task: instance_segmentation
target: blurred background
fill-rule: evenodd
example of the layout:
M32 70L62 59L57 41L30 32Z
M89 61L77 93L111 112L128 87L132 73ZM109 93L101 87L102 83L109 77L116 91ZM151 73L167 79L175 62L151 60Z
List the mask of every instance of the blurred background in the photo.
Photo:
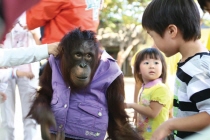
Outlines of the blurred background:
M98 38L103 48L116 59L119 65L122 70L125 77L126 102L133 102L134 86L135 82L133 78L132 67L134 59L135 53L147 47L151 47L153 44L151 37L142 29L141 22L142 15L144 10L147 5L151 0L105 0L103 7L100 14L100 24L98 30ZM208 13L204 13L200 9L201 21L201 29L202 33L201 40L204 45L210 50L210 17ZM16 103L15 130L16 140L23 140L22 125L22 120L19 96L17 93L16 99ZM180 55L178 54L174 56L166 59L168 67L168 82L171 89L173 92L173 80L175 73L178 60L179 62ZM131 117L133 114L133 110L127 110ZM40 134L37 134L37 138L34 140L41 140Z

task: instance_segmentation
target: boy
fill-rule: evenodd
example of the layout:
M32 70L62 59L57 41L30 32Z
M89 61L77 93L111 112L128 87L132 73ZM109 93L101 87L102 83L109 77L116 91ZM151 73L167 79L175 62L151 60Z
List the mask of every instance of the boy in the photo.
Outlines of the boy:
M162 124L154 133L151 140L161 140L167 136L174 130L174 134L175 140L179 140L184 139L189 136L201 130L210 125L210 73L209 75L210 67L210 55L206 47L202 45L199 39L201 35L200 28L200 17L199 12L194 0L153 0L147 7L143 14L142 21L143 28L147 30L148 34L152 37L157 47L168 57L172 56L179 52L183 56L178 64L176 76L174 96L174 118L167 121Z
M198 0L198 2L200 6L201 9L205 12L206 12L210 13L210 0Z

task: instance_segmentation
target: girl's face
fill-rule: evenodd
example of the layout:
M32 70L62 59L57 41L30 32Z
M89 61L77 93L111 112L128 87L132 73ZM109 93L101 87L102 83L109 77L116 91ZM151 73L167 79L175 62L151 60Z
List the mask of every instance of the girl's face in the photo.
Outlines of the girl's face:
M147 84L149 82L159 78L161 76L162 72L162 63L160 59L159 58L157 59L153 59L149 57L146 58L141 62L139 68L140 66L140 70L139 74L141 74L142 79L144 82L144 84Z

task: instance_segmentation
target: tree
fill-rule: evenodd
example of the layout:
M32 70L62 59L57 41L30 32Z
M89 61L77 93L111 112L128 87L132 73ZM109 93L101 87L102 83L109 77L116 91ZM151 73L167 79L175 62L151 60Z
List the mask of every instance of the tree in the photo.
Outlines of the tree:
M102 44L102 46L106 46L107 40L106 41L108 35L109 36L108 41L114 41L115 43L118 42L119 50L119 51L117 55L117 60L120 67L122 67L122 65L132 49L140 44L144 44L146 39L146 33L142 30L141 25L141 20L142 14L146 6L150 0L106 0L104 4L104 7L101 13L100 18L101 19L98 32L99 37ZM106 36L106 39L104 37L102 36Z

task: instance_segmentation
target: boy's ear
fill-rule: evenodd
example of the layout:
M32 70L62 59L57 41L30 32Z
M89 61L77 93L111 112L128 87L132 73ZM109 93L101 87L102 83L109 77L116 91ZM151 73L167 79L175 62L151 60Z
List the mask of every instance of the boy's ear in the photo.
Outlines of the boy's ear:
M178 30L177 26L173 24L171 24L167 27L167 31L169 35L173 38L177 36Z

